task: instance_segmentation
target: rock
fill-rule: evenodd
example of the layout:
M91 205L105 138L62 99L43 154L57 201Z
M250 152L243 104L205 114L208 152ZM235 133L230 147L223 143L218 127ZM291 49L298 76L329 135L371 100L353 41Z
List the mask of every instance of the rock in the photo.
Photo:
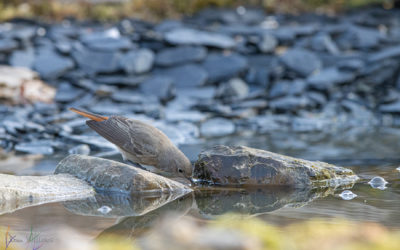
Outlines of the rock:
M49 49L42 49L38 51L38 55L35 59L33 64L33 68L39 73L42 78L47 79L55 79L61 76L69 70L73 68L74 64L72 60L67 57L61 56L53 50Z
M11 65L9 66L19 67L32 68L35 58L35 54L33 49L28 49L24 50L14 50L11 54L9 58L8 63Z
M93 33L91 34L87 34L81 37L81 41L89 48L95 50L106 51L127 50L132 48L133 46L132 42L126 37L121 37L118 35L117 37L108 35L103 33Z
M272 109L279 111L287 112L288 111L298 111L299 109L303 109L308 107L312 105L312 103L307 97L301 96L286 96L288 97L284 97L272 100L269 103L269 107Z
M71 102L75 100L84 94L84 91L81 89L76 88L72 86L71 85L71 84L64 82L59 85L57 91L55 98L55 101L65 103Z
M333 55L335 55L339 53L339 49L329 34L327 34L321 33L323 34L319 34L312 38L311 43L311 48L316 51L326 51Z
M351 200L357 197L358 196L351 191L349 190L344 190L339 196L344 200Z
M270 53L274 51L278 43L277 39L273 36L269 34L266 34L262 36L261 40L258 44L258 46L259 50L263 53Z
M224 35L216 33L206 32L193 29L185 28L177 28L166 33L165 36L166 41L172 44L179 45L200 45L220 48L223 49L227 49L231 48L235 46L235 41L231 37Z
M273 99L274 98L280 97L288 95L298 95L302 94L306 87L306 82L302 80L297 80L293 81L281 81L275 82L268 93L268 97Z
M141 74L150 71L153 65L154 59L154 54L151 50L147 49L138 49L140 50L136 50L130 51L122 56L120 60L120 64L123 69L124 69L126 73L131 74Z
M68 200L73 200L86 198L92 196L94 196L95 192L88 184L81 180L66 174L43 176L19 176L0 174L0 200L2 201L0 207L0 214L9 213L26 207L33 206L45 203L56 202Z
M296 49L291 49L284 53L280 58L284 65L289 69L295 72L301 76L304 77L310 76L309 75L322 67L322 63L318 57L313 53L307 50L295 48Z
M112 75L100 75L94 78L94 80L98 83L110 85L117 85L122 86L135 87L137 86L148 78L147 76L143 75L138 76L130 75L123 75L116 74Z
M68 152L69 154L73 154L88 155L90 154L90 147L86 144L81 144L79 145L78 145L74 147L69 149Z
M234 133L235 131L235 126L233 122L227 119L221 118L212 118L201 124L200 128L200 132L203 137L217 137L230 135Z
M19 143L15 146L15 150L19 152L27 153L32 154L51 155L54 153L54 150L52 146L50 145L44 145L44 144L37 141L36 142L26 143Z
M380 104L379 110L383 113L400 113L400 101L397 101L397 102L381 105Z
M383 60L392 58L393 57L400 57L400 46L394 46L392 47L386 48L377 52L371 53L368 58L368 60L371 64L372 63Z
M8 53L12 51L18 47L18 43L14 40L13 39L9 39L5 38L7 39L0 39L0 53Z
M217 90L216 95L217 98L220 98L226 100L232 100L245 98L248 94L249 92L249 88L245 82L239 78L230 79L227 83L221 84Z
M121 55L119 52L97 51L91 50L84 48L80 48L72 51L72 55L81 70L90 74L103 73L114 73L120 69L120 59Z
M336 86L338 84L348 83L353 81L355 77L356 76L352 73L347 71L339 71L336 67L332 67L330 68L326 68L308 77L307 80L308 85L315 89L320 90L329 90Z
M165 49L159 52L156 56L155 63L160 66L166 67L171 66L193 62L197 62L201 61L205 58L207 54L207 50L203 47L183 46L179 46L181 47L169 48Z
M24 68L4 66L0 66L0 98L12 104L22 104L27 102L31 102L33 103L38 101L48 103L52 102L55 95L55 89L49 86L45 83L36 79L38 78L37 73L28 69Z
M377 176L373 178L367 183L373 188L383 190L387 188L386 185L387 184L389 183L383 178L379 176Z
M206 181L211 184L227 186L240 186L244 185L249 186L277 186L289 186L298 188L313 187L332 187L354 183L358 178L351 170L321 162L313 162L294 158L266 151L243 146L235 147L231 147L219 145L212 148L201 153L195 165L194 172L194 178Z
M55 174L70 174L78 178L86 181L96 189L106 191L122 193L133 195L145 195L156 196L158 195L172 193L184 195L192 191L191 189L180 183L135 167L118 162L100 158L80 155L70 155L63 159L56 167Z
M210 83L214 83L225 80L229 80L231 78L236 76L245 70L248 66L247 61L245 58L237 54L224 55L222 54L210 54L203 63L203 67L208 73L208 80Z
M141 84L140 87L141 92L146 95L150 95L158 97L163 103L167 102L175 97L175 86L172 79L167 77L166 77L155 76L148 79Z
M187 88L198 87L204 85L208 77L207 72L201 67L195 64L186 64L184 65L178 66L159 71L159 72L155 74L164 77L171 78L177 88Z

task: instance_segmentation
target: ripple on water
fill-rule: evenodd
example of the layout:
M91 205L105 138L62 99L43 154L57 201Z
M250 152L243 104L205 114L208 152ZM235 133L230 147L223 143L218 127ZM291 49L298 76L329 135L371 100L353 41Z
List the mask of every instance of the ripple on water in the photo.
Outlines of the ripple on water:
M344 190L339 196L344 200L351 200L355 198L356 196L357 198L357 194L354 194L352 191L348 190Z
M373 188L383 190L387 188L386 185L388 182L383 178L379 176L377 176L373 178L367 183Z

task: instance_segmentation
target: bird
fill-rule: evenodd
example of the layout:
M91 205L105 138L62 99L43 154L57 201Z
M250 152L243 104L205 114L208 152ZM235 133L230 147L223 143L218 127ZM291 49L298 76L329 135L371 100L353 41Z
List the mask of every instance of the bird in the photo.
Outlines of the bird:
M183 178L191 181L192 171L192 165L190 161L172 142L163 132L151 125L145 123L141 121L120 116L111 116L109 117L96 114L76 108L70 108L71 111L90 119L86 121L86 124L104 138L117 146L122 155L124 161L130 161L134 163L146 165L148 170L168 177Z

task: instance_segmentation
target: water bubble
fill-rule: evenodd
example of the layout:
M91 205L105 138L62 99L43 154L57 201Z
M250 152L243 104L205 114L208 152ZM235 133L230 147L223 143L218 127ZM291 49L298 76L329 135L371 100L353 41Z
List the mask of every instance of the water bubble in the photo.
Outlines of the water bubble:
M351 200L355 198L356 197L358 196L351 191L349 190L344 190L339 196L344 200Z
M107 214L113 209L107 206L103 206L98 209L96 210L103 214Z
M382 190L386 189L386 185L388 182L383 178L379 176L377 176L373 178L367 183L373 188L379 189Z

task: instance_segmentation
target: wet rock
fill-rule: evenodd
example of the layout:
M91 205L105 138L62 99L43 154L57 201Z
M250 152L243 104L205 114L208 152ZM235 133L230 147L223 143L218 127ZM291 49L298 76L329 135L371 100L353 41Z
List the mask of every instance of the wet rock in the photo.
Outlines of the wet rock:
M178 182L166 178L135 167L118 162L100 158L80 155L70 155L63 159L56 167L55 174L70 174L78 178L86 181L95 188L99 190L129 194L134 195L160 195L164 193L177 193L183 195L192 191L191 189Z
M175 96L175 84L174 86L173 81L171 78L165 77L156 76L148 79L141 84L140 87L141 92L147 95L152 95L158 97L162 102L166 102L174 98Z
M180 28L172 30L166 33L165 36L166 41L172 44L179 45L201 45L220 48L223 49L227 49L231 48L235 46L235 41L231 37L216 33L206 32L193 29L185 28Z
M216 95L217 98L220 98L226 100L241 99L247 96L249 92L249 88L245 82L239 78L230 79L227 83L221 84L217 90Z
M338 196L340 197L344 200L351 200L357 197L358 196L351 191L349 190L345 190Z
M208 72L208 82L215 83L220 81L227 80L238 75L240 73L244 71L248 67L247 61L245 58L237 54L224 55L220 54L210 54L206 59L203 64L204 69Z
M60 56L59 54L54 51L50 49L42 49L38 51L38 55L35 59L33 64L33 68L39 73L42 78L47 79L55 79L59 77L74 67L73 61L67 57Z
M134 50L127 53L122 56L120 62L121 66L125 71L126 73L131 74L141 74L150 71L153 65L154 59L154 54L151 50L147 49L141 49L137 50Z
M9 213L22 208L46 203L80 199L89 197L95 194L93 188L83 181L66 174L43 176L19 176L0 174L0 200L2 201L0 207L0 214Z
M340 71L336 68L327 68L320 71L319 72L308 77L307 81L308 85L315 89L320 90L329 90L336 86L338 84L348 83L354 80L355 76L353 73L348 72L344 71Z
M80 144L82 145L78 145L68 150L68 153L71 154L72 154L89 155L90 153L90 147L86 144Z
M201 67L195 64L187 64L183 65L174 67L159 71L156 75L159 75L163 77L171 78L177 88L189 88L198 87L204 85L208 77L207 72Z
M379 176L377 176L373 178L367 183L373 188L383 190L387 188L386 185L387 184L389 183L383 178Z
M200 128L200 132L203 137L217 137L230 135L234 133L235 131L235 126L233 122L227 119L221 118L212 118L201 124Z
M193 62L197 62L201 61L205 58L207 54L207 50L203 47L182 46L184 47L168 48L163 50L158 53L156 57L155 63L160 66L174 66L180 64L188 63Z
M226 185L231 186L252 185L256 186L263 185L270 185L289 186L301 188L308 187L332 187L355 182L359 178L350 170L321 162L313 162L277 154L266 151L242 146L236 147L229 147L220 145L208 150L202 152L195 164L194 173L194 178L206 181L216 185Z
M284 53L280 58L284 65L289 69L295 72L301 76L306 77L315 71L322 67L322 63L318 57L314 53L304 49L299 49L291 49Z

